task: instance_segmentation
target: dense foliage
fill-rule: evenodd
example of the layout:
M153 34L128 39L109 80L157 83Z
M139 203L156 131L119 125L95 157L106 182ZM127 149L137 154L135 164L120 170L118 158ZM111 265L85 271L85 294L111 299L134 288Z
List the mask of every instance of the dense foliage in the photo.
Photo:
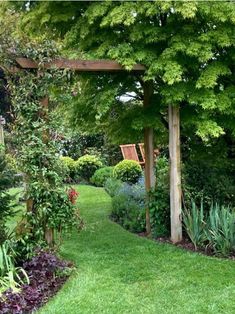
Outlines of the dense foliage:
M78 175L84 179L88 180L89 181L90 179L94 174L96 170L102 167L102 163L100 159L97 157L93 155L85 155L81 157L76 161L76 170Z
M114 167L114 176L118 179L124 182L132 183L136 183L138 181L142 174L142 170L141 167L138 162L137 162L133 160L124 160L120 162Z
M147 66L146 79L153 79L155 92L153 102L145 116L140 116L143 112L137 102L141 99L141 92L137 83L132 80L116 78L107 78L87 79L81 84L82 88L75 88L78 95L78 101L73 103L77 106L74 118L77 124L91 121L99 125L108 124L114 136L122 131L129 135L139 129L145 124L159 125L160 129L165 129L166 115L165 109L168 104L180 104L182 114L182 131L191 135L195 134L205 140L222 135L229 130L234 133L234 71L233 67L235 8L232 1L222 2L200 1L191 1L187 3L182 1L167 2L157 1L142 2L141 6L138 2L108 1L104 2L81 2L77 4L70 2L51 3L49 2L33 4L22 20L22 27L33 35L43 31L50 35L50 29L54 30L56 34L67 45L67 54L89 58L112 59L116 60L123 64L127 69L131 69L134 64L139 62ZM127 112L128 106L120 106L118 111L117 97L131 91L136 91L136 98ZM156 119L152 121L153 112ZM114 117L108 121L107 117Z
M136 184L130 185L127 183L123 183L119 189L115 193L112 199L112 210L111 217L125 228L133 232L142 232L146 229L144 225L145 221L144 215L145 213L145 188L143 184Z
M113 171L114 167L108 166L110 167L104 167L97 170L96 170L94 174L91 178L91 183L97 186L101 186L100 187L104 186L107 180L108 179L113 177Z
M61 166L59 160L59 148L56 135L57 123L54 113L55 102L48 102L50 92L55 88L63 90L63 80L67 78L67 73L59 70L47 70L41 66L42 62L49 61L57 55L56 43L44 41L35 42L26 44L23 40L19 43L11 37L6 40L2 36L0 39L2 44L1 57L5 64L14 64L14 57L9 51L9 46L16 53L27 57L31 57L39 63L39 69L21 72L6 72L11 100L16 118L14 125L14 135L17 141L17 162L21 170L24 174L26 187L27 211L23 220L17 230L17 234L20 250L23 255L33 252L35 246L41 245L45 242L50 245L54 245L54 236L56 231L60 232L69 225L73 225L75 207L70 201L66 191L63 187L63 183L61 173Z
M66 180L66 181L70 181L75 180L76 176L76 163L74 159L68 156L61 156L60 159L61 164L62 168L62 174Z
M12 216L14 213L12 206L12 196L9 195L8 190L13 184L14 180L12 171L7 167L7 164L5 154L3 148L0 147L0 245L6 240L7 236L7 232L6 223L10 216Z
M134 184L127 181L123 181L111 178L106 181L105 188L108 193L112 198L112 218L119 223L125 228L133 232L145 232L145 210L147 205L150 207L150 218L153 237L168 236L170 232L170 219L169 196L169 164L167 158L163 157L160 157L157 162L156 173L157 171L157 186L156 190L151 191L149 197L149 204L146 203L146 198L144 178L141 178Z

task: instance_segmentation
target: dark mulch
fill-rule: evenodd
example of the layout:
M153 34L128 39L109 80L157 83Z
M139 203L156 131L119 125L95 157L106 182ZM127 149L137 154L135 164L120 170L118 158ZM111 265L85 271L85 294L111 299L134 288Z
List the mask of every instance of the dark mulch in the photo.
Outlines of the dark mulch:
M178 247L182 249L186 250L203 254L209 256L214 256L215 258L215 255L213 251L210 247L204 248L200 248L200 247L196 250L193 244L189 239L185 238L180 242L175 244L167 237L159 237L152 240L162 243L167 243ZM138 236L143 237L147 237L147 234L144 232L140 233L139 232ZM235 254L233 254L225 258L235 260Z
M38 251L35 257L24 263L23 267L27 273L31 284L26 284L21 287L21 291L13 294L11 290L7 290L0 298L0 314L26 314L31 313L47 302L49 298L56 294L67 279L72 267L72 264L61 260L51 252L43 251Z

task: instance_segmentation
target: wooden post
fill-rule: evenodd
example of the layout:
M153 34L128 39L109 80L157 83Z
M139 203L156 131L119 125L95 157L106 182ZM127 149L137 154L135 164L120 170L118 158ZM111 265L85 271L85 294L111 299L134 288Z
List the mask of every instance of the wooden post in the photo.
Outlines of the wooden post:
M45 225L45 239L48 245L51 246L54 244L54 232L53 228L47 228ZM41 102L42 107L45 109L45 112L43 112L44 119L47 119L47 112L49 103L49 99L50 98L46 97L42 99ZM45 131L43 135L43 139L44 143L48 143L49 139L49 135L47 131Z
M0 144L3 145L4 145L4 131L3 127L5 124L5 120L1 115L0 118Z
M169 106L169 143L170 165L170 198L171 220L171 239L173 243L181 242L182 238L182 216L181 209L182 211L181 194L181 168L180 145L180 118L179 107Z
M149 191L153 188L155 187L156 178L155 177L155 170L154 155L153 134L153 128L147 127L144 130L144 138L145 160L145 176L146 198L146 230L147 236L151 237L151 231L150 214L149 205L148 207L149 199ZM150 102L152 94L153 94L153 87L151 82L145 82L144 85L144 107L146 108L150 106Z

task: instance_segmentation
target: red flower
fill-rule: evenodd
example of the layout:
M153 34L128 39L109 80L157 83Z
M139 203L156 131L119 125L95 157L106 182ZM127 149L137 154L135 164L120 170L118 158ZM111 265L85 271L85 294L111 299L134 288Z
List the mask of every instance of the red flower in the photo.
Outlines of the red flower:
M75 204L77 199L79 195L79 194L74 188L70 188L68 191L68 197L71 203L74 204Z

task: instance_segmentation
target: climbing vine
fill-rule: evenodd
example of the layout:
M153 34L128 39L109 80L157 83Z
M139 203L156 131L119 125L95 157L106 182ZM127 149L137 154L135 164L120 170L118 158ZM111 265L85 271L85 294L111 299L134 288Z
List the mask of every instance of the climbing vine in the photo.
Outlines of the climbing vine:
M50 95L55 89L63 91L68 74L66 71L55 69L45 69L43 65L47 62L56 57L58 52L54 43L45 41L42 43L31 43L23 47L18 45L14 47L17 54L32 59L38 63L38 69L10 71L7 72L8 87L16 118L14 126L14 133L17 139L18 149L18 161L20 168L24 175L26 186L27 212L26 210L25 218L18 228L18 232L25 249L28 251L34 246L42 243L53 244L55 231L60 231L73 223L75 208L69 198L68 193L63 187L58 151L57 128L57 123L54 114L55 103L50 101ZM5 64L14 64L14 56L4 56Z

